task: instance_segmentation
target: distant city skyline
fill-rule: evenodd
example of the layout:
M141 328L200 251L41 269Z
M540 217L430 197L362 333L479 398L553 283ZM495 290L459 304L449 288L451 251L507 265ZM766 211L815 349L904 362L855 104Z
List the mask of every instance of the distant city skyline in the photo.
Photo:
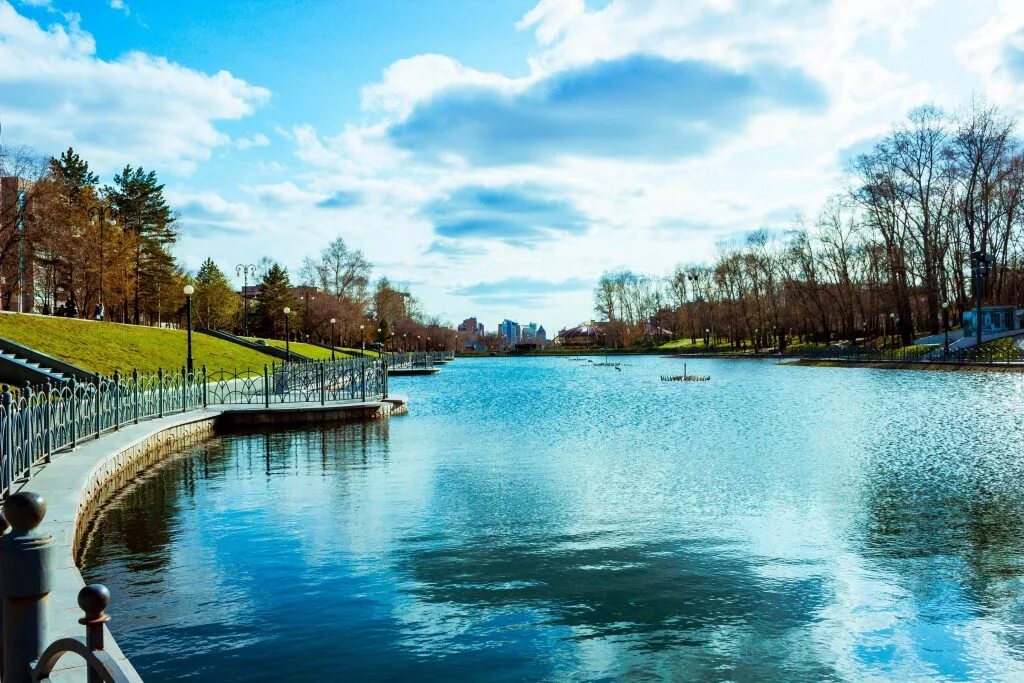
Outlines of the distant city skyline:
M375 272L412 285L426 310L456 324L470 310L483 319L546 320L553 331L593 318L592 288L603 270L621 268L665 274L678 262L710 260L718 244L734 242L756 227L782 233L800 216L810 226L830 192L839 190L841 168L916 106L930 102L954 111L975 94L1020 117L1024 103L1024 3L1007 0L896 0L753 3L549 0L494 2L279 2L254 5L244 0L161 2L154 0L0 0L0 111L4 142L55 155L73 145L108 182L125 161L158 171L183 231L176 253L192 271L210 256L228 273L237 262L271 255L297 275L302 257L339 235L376 265Z

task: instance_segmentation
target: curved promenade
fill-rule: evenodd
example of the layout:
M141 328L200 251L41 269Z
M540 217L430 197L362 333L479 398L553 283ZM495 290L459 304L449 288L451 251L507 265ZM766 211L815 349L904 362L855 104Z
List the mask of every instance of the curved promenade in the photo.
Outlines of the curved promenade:
M45 499L48 509L40 528L54 537L52 589L48 599L47 641L80 633L83 627L78 623L82 613L76 602L77 593L85 584L76 564L76 556L94 515L109 498L147 468L188 445L209 438L217 429L261 425L305 425L346 420L374 419L404 413L408 403L403 397L390 397L382 400L322 405L318 403L212 406L201 410L171 415L137 424L130 424L53 458L53 462L36 467L32 477L19 488L37 493ZM85 681L86 667L82 658L67 656L59 661L50 679L54 681ZM123 668L131 680L142 681L108 632L106 636L106 650ZM112 620L117 620L117 595L111 601Z

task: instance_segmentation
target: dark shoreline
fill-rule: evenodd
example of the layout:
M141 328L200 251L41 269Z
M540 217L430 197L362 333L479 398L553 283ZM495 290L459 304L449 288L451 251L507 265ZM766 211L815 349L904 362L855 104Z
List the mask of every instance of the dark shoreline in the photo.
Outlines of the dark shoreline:
M505 353L493 355L484 353L456 354L457 358L493 358L498 359L559 357L568 358L584 356L632 356L649 355L670 358L697 360L775 360L778 364L802 367L830 367L957 372L985 372L1024 373L1024 363L989 363L921 361L889 360L858 360L831 358L816 358L757 353L738 353L694 354L668 353L664 350L607 350L582 349L569 351L529 353Z

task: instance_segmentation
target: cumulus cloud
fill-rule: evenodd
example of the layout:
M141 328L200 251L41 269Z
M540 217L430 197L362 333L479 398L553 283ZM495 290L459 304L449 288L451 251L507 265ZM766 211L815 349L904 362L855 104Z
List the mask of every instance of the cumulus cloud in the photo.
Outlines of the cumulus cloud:
M454 295L468 298L477 304L498 305L505 304L538 305L550 297L589 290L593 285L592 281L581 278L571 278L559 281L554 281L528 277L519 277L490 281L485 281L452 289Z
M562 234L579 234L585 232L587 225L586 217L568 201L551 197L539 188L524 185L509 187L462 186L442 198L429 202L423 209L423 215L431 221L438 236L449 239L491 239L517 246L531 246L540 241Z
M3 94L5 132L13 139L28 141L42 151L54 153L72 144L99 170L110 170L130 159L138 163L188 172L197 162L209 158L212 148L228 143L228 137L216 128L217 121L244 118L269 98L269 92L222 71L210 75L142 52L132 52L112 61L97 57L93 37L81 28L75 15L46 28L19 14L7 0L0 0L0 90Z
M390 129L390 138L403 149L440 156L451 152L480 165L537 162L562 155L635 158L665 160L702 153L725 135L739 131L754 114L775 108L820 109L826 100L822 87L798 70L771 65L740 71L703 61L675 61L652 55L636 55L560 72L536 82L521 92L510 93L494 87L463 85L444 92L415 107L408 118Z
M253 217L252 209L245 203L227 201L216 193L178 194L171 192L170 197L179 214L179 224L184 234L191 237L207 237L219 235L240 235L250 230Z
M319 208L334 209L341 209L353 207L361 203L363 199L362 193L351 190L340 190L334 192L328 197L316 203Z
M261 133L257 133L249 137L236 138L234 142L235 146L241 150L246 150L261 147L265 147L270 145L270 141L268 137Z
M131 13L130 8L127 3L123 0L109 0L109 4L110 8L124 13L127 17Z

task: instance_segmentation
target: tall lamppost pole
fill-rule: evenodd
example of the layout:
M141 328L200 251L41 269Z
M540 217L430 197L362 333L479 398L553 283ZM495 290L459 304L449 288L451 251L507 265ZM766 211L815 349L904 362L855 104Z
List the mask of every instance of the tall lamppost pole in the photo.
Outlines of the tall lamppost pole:
M304 302L303 311L304 315L303 328L303 333L308 336L309 330L309 302L316 299L311 293L308 287L303 292L303 298Z
M897 313L893 312L889 314L890 322L891 339L893 350L896 346L896 314Z
M416 335L417 341L417 351L422 351L422 338L420 334Z
M949 301L942 303L943 316L944 338L944 358L948 356L949 348Z
M333 362L335 359L335 331L336 319L332 317L329 322L331 326L331 336L330 340L331 350L331 358Z
M982 343L982 306L985 280L991 274L995 256L985 254L983 248L972 252L972 267L973 285L976 308L975 320L976 332L976 343L979 347Z
M183 288L186 299L187 333L187 373L192 375L194 362L192 344L192 295L195 290L191 284L186 284Z
M403 333L402 338L402 342L403 346L402 347L402 352L404 353L408 353L406 337L407 339L407 333Z
M99 288L98 308L98 312L104 313L101 318L105 320L104 299L105 248L104 226L109 222L113 225L115 218L115 214L110 207L103 205L94 205L89 210L89 215L92 221L98 222L100 233L99 237L100 249Z
M249 297L248 288L248 279L250 272L255 279L256 273L256 266L253 264L240 264L236 266L236 275L243 277L243 287L242 291L243 301L243 326L245 336L249 337L248 316L248 301Z
M365 325L360 324L360 331L361 351L364 356L365 354L365 334L364 336Z
M286 356L286 362L290 362L290 336L289 319L291 312L291 308L287 306L283 308L285 328Z

